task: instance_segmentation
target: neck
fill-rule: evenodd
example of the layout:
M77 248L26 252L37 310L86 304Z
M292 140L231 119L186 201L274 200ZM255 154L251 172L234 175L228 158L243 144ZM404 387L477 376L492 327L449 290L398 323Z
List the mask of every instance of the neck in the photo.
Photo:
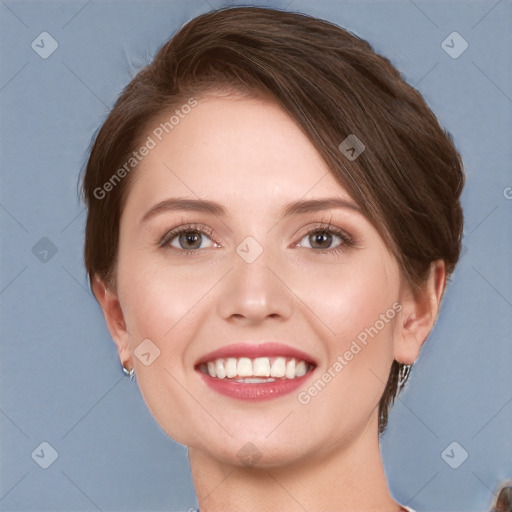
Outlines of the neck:
M296 512L328 510L390 512L399 512L401 507L390 495L380 453L376 421L372 420L362 434L348 445L336 444L311 450L306 459L296 460L288 465L263 467L257 465L249 467L221 462L204 451L189 447L189 457L194 484L201 512L229 512L233 511L258 512L281 510Z

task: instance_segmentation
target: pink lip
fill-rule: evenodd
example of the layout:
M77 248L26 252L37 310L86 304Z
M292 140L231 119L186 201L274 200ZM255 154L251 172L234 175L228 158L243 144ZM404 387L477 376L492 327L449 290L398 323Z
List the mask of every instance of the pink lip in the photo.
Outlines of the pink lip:
M310 378L314 371L314 369L304 375L293 379L278 379L274 382L262 383L244 383L232 381L228 379L224 379L214 378L209 375L197 370L206 384L215 391L229 397L246 401L261 401L276 398L291 393L304 385L305 381Z
M317 363L310 355L302 351L280 343L271 342L257 344L239 343L226 346L207 354L198 360L195 367L203 380L208 386L217 392L229 397L244 400L258 401L271 399L288 394L299 388L313 373ZM203 372L198 368L201 364L221 358L229 357L247 357L253 359L259 357L277 357L294 358L298 360L303 360L310 364L314 367L303 376L292 379L278 378L274 382L260 383L248 383L236 382L230 379L223 379L211 377L208 373Z
M211 352L200 358L196 363L196 367L203 363L221 358L235 357L236 358L245 357L253 359L259 357L283 357L294 358L299 360L303 360L317 367L317 362L308 354L297 349L280 343L272 342L264 342L266 343L255 344L239 343L226 346Z

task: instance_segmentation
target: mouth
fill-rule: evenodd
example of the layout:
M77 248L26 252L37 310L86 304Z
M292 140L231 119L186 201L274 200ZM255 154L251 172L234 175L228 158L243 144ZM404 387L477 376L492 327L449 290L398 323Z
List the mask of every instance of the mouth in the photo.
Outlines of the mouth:
M303 376L314 368L314 365L302 359L290 358L285 357L260 357L252 359L247 357L233 358L235 357L223 358L218 358L199 365L197 369L213 378L230 380L235 382L252 383L259 383L274 382L278 380L299 378Z
M276 343L265 343L257 345L243 344L231 345L206 355L196 363L195 368L202 376L204 381L215 390L223 394L240 399L258 399L273 398L291 392L303 383L318 365L308 354L288 346Z

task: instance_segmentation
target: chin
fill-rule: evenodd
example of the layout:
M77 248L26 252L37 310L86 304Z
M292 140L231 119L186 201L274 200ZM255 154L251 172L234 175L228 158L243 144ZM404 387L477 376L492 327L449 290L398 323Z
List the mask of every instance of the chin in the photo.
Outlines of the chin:
M303 444L299 439L292 442L290 436L273 434L261 433L254 432L254 434L236 435L232 437L226 434L223 438L209 439L202 436L200 443L186 444L209 457L222 463L243 468L269 468L285 466L295 463L306 457L310 457L305 439ZM298 443L302 447L299 451L297 447Z

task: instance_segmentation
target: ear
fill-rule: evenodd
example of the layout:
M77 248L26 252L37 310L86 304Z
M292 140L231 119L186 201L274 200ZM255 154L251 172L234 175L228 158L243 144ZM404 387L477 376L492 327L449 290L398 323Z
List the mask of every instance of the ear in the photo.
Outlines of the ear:
M117 293L106 286L104 282L95 274L92 284L92 290L101 307L111 336L117 347L121 363L129 370L133 368L132 357L129 340L129 336L121 307Z
M439 311L441 299L446 285L446 272L444 260L438 260L431 263L429 274L425 283L418 290L413 290L407 285L402 302L402 311L398 318L397 329L395 337L395 358L398 362L406 364L413 364L419 355L421 347L426 340L434 325Z

